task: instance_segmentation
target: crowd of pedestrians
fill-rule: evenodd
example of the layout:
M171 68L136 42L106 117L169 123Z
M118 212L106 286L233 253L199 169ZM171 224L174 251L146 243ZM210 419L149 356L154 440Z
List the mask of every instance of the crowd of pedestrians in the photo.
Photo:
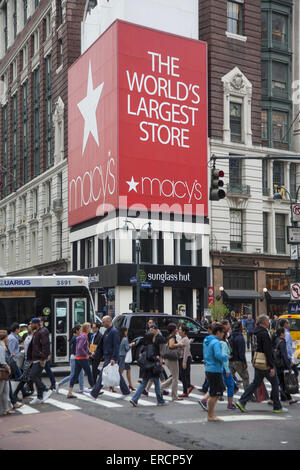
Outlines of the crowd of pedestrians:
M68 399L77 398L73 393L74 384L79 383L78 393L82 393L95 401L103 392L103 377L109 366L118 368L121 398L133 394L129 402L136 408L142 394L148 395L153 383L158 406L168 405L164 397L171 390L170 401L174 402L189 397L194 388L191 382L191 341L188 337L188 327L183 324L178 327L174 322L167 325L168 335L164 338L152 317L149 321L148 327L140 344L137 362L140 368L140 383L136 389L133 384L131 375L132 349L136 344L128 341L128 328L123 328L119 331L114 327L110 316L104 316L101 323L105 330L101 334L99 322L75 325L69 338L70 348L70 374L57 383L50 366L50 353L49 332L45 326L41 317L33 318L28 325L12 324L10 334L4 330L0 330L0 366L3 373L0 378L0 414L8 415L23 404L19 394L24 398L33 395L29 405L37 405L46 401L54 389L58 394L63 384L69 383ZM227 390L227 409L244 411L249 400L256 401L255 394L265 378L270 382L272 389L269 403L273 408L274 413L287 412L280 402L287 401L292 405L297 402L286 389L284 372L289 371L298 374L297 368L293 363L294 346L289 330L289 321L284 319L272 324L274 335L270 336L270 318L263 314L256 321L248 316L243 325L232 316L220 322L207 323L207 335L203 344L203 354L205 370L205 381L200 391L206 395L198 402L207 413L207 420L211 422L221 421L214 412L218 400L224 400L223 395ZM254 372L254 380L250 383L246 354L246 347L252 349ZM244 390L239 400L234 403L234 396L241 382ZM47 388L42 379L43 369L49 377L51 386ZM259 354L266 363L263 369L256 361ZM183 393L178 394L178 381L182 382ZM84 373L87 377L89 388L84 387ZM18 384L13 392L12 380ZM243 333L243 327L247 335L245 340ZM110 390L115 393L115 389L111 386ZM123 375L126 370L126 381ZM4 377L6 372L9 380Z

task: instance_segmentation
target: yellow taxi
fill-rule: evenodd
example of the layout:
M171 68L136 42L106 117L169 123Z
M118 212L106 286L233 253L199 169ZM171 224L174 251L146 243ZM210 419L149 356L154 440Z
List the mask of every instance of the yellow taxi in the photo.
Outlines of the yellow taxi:
M300 363L300 313L294 314L287 314L280 315L279 319L286 319L288 320L290 325L290 329L289 330L295 346L294 361L295 365Z

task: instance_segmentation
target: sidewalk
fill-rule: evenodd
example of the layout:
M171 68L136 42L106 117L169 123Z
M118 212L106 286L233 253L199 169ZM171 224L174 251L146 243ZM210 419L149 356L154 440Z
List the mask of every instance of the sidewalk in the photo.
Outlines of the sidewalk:
M157 450L178 451L182 449L113 424L77 411L65 411L63 412L52 412L33 415L23 415L21 422L19 416L11 416L7 418L0 419L1 437L1 450L117 450Z

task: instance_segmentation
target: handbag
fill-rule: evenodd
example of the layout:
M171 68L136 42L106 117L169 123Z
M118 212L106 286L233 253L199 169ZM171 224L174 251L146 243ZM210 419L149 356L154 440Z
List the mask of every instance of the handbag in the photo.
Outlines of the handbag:
M257 369L264 371L269 369L270 368L268 365L265 353L255 351L252 362L253 366Z
M179 359L180 357L180 352L179 348L172 349L167 345L169 344L165 343L160 345L160 354L163 359L173 360L174 361Z
M296 394L299 392L299 388L298 379L296 375L292 372L287 371L285 372L284 373L284 379L285 391L290 394Z
M130 363L128 364L132 363L132 352L131 347L127 352L125 356L125 363Z
M5 380L6 382L9 378L9 374L10 376L8 369L4 367L0 367L0 380Z
M256 389L254 393L256 398L256 400L259 404L260 403L269 399L269 395L264 383L264 381L262 381L261 385Z

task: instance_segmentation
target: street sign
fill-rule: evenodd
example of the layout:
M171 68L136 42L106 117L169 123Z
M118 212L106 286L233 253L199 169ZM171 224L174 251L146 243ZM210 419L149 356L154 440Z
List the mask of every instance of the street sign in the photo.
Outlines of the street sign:
M287 226L287 240L288 244L300 244L300 227Z
M290 296L291 300L300 300L300 283L292 283L290 287Z
M141 287L144 288L150 288L152 287L152 283L146 282L141 282Z
M291 301L288 306L288 313L291 314L300 314L300 302L295 302L291 303Z
M291 260L297 260L298 258L298 245L291 244L290 247L290 256Z
M210 305L214 303L214 290L213 286L209 286L208 289L208 305Z
M292 204L292 216L294 221L296 222L300 221L300 204L298 203L294 204Z

